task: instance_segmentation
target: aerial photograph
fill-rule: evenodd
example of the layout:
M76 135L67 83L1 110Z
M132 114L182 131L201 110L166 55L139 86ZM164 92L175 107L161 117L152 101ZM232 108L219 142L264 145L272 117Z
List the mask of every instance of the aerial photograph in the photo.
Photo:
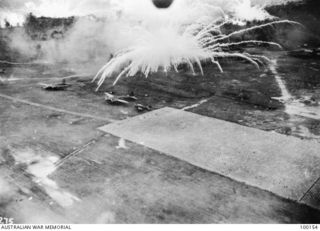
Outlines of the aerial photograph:
M153 225L146 230L163 225L206 225L211 231L231 225L237 231L240 225L262 227L276 225L293 230L318 230L320 222L320 0L0 0L0 230L95 230L108 230L107 225Z

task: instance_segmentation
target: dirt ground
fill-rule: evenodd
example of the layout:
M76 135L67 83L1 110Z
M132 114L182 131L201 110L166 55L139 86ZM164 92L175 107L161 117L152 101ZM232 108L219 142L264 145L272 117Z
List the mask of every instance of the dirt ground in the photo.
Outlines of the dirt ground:
M80 74L62 66L30 65L1 65L5 72L1 75L0 92L0 216L13 217L17 223L320 223L320 211L300 203L288 200L271 193L201 169L138 144L132 143L101 132L97 128L114 121L121 120L138 115L133 105L125 106L109 106L102 97L106 91L118 94L128 94L132 92L138 97L137 103L152 106L153 110L169 106L263 130L319 141L320 133L320 120L286 113L286 102L280 102L272 97L278 97L282 94L273 74L267 66L258 70L248 64L234 60L223 61L224 73L219 73L215 67L208 64L205 68L205 76L194 76L186 70L180 73L156 74L147 79L141 76L122 80L114 87L110 79L97 93L95 83L91 83L92 73L85 77L66 80L71 86L68 90L52 92L41 89L40 83L48 83L60 81L54 78L76 74ZM320 79L318 78L320 65L318 60L305 60L289 57L284 53L272 53L271 57L277 57L279 65L278 71L285 82L291 95L308 106L311 97L317 103L320 97L319 90Z

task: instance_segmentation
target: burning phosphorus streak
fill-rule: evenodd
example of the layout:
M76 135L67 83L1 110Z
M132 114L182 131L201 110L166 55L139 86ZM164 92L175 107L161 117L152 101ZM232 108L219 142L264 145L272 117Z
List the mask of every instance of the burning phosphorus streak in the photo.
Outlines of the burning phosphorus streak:
M105 80L117 74L114 85L123 77L129 77L134 76L140 72L146 77L151 73L156 72L160 70L166 72L172 69L177 72L179 64L187 64L195 75L195 64L203 76L202 62L209 60L214 64L217 65L220 71L224 72L218 60L220 58L240 58L246 60L259 68L260 64L270 60L264 56L252 55L248 53L232 52L223 51L226 48L249 44L260 45L262 44L282 48L279 44L273 42L256 40L246 40L238 42L232 42L230 41L234 36L266 27L284 23L289 24L300 25L299 23L287 20L275 21L235 31L229 34L223 34L221 27L228 23L233 22L229 20L221 23L216 22L208 25L207 24L197 23L182 27L174 25L170 25L154 29L150 31L145 31L141 30L141 36L138 43L119 52L104 66L100 70L92 81L99 79L97 90L101 87Z

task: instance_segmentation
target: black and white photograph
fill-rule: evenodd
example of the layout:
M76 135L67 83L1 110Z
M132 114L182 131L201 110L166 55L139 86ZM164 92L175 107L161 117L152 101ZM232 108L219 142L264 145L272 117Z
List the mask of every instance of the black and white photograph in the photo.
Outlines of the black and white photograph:
M96 230L106 230L124 225L131 231L130 225L153 225L147 229L163 229L161 225L180 225L190 229L191 225L206 225L207 230L240 230L241 226L249 230L270 230L267 225L276 225L277 230L320 230L320 0L0 0L0 230Z

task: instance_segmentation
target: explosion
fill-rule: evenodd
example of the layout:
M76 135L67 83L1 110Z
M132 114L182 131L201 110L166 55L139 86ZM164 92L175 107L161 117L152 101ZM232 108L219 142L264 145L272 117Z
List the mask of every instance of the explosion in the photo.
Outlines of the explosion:
M211 62L223 71L218 61L222 58L237 57L248 61L258 67L263 63L268 61L268 57L252 55L247 53L233 52L228 48L252 44L259 45L263 44L282 48L279 44L268 41L251 40L239 41L236 37L247 32L281 23L296 23L288 21L281 21L272 16L264 9L265 5L287 2L291 0L179 0L174 0L168 9L157 9L153 3L166 7L165 0L84 0L80 1L72 0L67 1L63 0L31 0L18 4L19 0L14 1L17 5L10 5L9 1L5 0L1 12L0 21L7 20L19 21L21 25L21 14L31 12L36 16L62 17L77 16L77 21L66 37L57 41L48 41L40 43L44 54L42 58L51 61L79 60L83 61L88 58L92 62L96 62L94 55L105 53L105 57L111 57L94 78L94 81L98 80L98 89L107 78L115 77L115 84L124 76L130 77L142 73L147 77L152 73L159 71L167 72L172 70L178 72L181 64L188 66L193 73L199 72L203 75L202 62ZM29 47L36 47L35 43L28 41L23 43L25 35L12 37L11 45L23 53L32 54L38 52ZM233 24L237 28L244 25L243 29L227 33L222 27ZM245 27L247 22L257 21L259 25L249 28ZM88 15L94 15L91 19ZM263 24L267 19L268 23ZM32 44L27 46L23 44Z
M226 34L223 32L222 27L227 24L240 24L255 20L259 21L275 19L260 7L252 6L249 0L239 0L231 1L227 4L230 8L222 7L222 1L217 0L215 1L206 0L194 2L188 2L177 1L168 12L158 12L162 16L152 18L157 20L156 24L154 20L150 20L149 15L140 15L139 24L135 25L136 37L131 44L116 52L111 60L99 70L93 81L98 80L98 90L107 78L116 76L114 83L115 84L123 77L132 77L142 72L146 78L151 73L162 71L166 73L172 70L179 72L179 65L186 64L195 75L196 66L203 76L202 63L209 61L218 66L219 70L224 72L219 62L219 58L240 58L248 61L258 68L262 64L269 61L268 57L248 54L244 53L227 51L227 48L249 44L274 46L281 49L281 45L270 41L248 40L237 42L232 42L232 38L236 36L247 32L281 23L298 24L298 23L286 20L278 20L239 30Z

